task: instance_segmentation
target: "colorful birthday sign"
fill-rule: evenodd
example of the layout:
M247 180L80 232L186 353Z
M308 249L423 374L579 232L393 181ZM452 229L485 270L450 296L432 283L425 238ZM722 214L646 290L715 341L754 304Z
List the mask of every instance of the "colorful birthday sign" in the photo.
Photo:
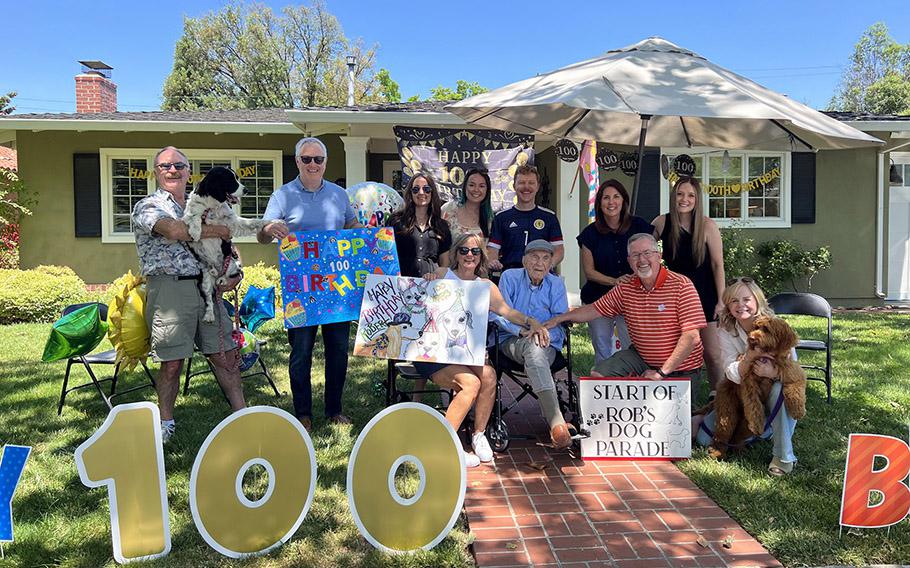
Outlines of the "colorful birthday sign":
M489 283L446 279L428 281L418 278L368 275L354 350L355 355L377 358L473 365L484 365L486 330L489 310Z
M624 459L678 459L691 457L690 381L673 379L655 381L638 378L621 378L581 377L579 384L580 402L584 428L590 432L590 436L581 440L582 458L587 460Z
M393 228L373 228L330 231L294 232L284 238L279 245L279 259L285 327L290 328L354 320L358 319L366 278L370 274L389 274L396 275L400 273Z

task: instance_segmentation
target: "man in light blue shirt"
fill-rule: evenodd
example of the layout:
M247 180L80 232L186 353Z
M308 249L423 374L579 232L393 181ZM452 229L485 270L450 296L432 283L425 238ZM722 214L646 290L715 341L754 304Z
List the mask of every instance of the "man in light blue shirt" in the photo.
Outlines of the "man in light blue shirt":
M565 448L571 444L571 435L560 410L554 381L550 367L566 339L564 329L560 325L554 329L525 337L520 336L522 330L515 325L497 316L494 320L501 329L499 349L504 354L518 363L522 363L545 416L549 423L552 441L556 448ZM499 282L499 288L505 300L511 307L540 321L546 321L569 310L565 284L561 278L549 272L554 253L554 245L542 238L529 242L526 246L522 260L523 268L510 269L503 272Z
M282 239L290 232L303 231L324 231L363 227L358 222L345 190L335 184L324 179L327 159L327 148L318 138L303 138L296 144L295 151L299 176L281 187L270 197L263 219L274 221L265 226L256 237L263 244ZM322 333L325 352L325 415L332 423L351 424L350 419L341 413L343 387L347 371L350 322L322 324ZM288 329L288 337L291 348L289 371L295 414L308 432L312 427L312 398L311 377L312 355L318 325Z

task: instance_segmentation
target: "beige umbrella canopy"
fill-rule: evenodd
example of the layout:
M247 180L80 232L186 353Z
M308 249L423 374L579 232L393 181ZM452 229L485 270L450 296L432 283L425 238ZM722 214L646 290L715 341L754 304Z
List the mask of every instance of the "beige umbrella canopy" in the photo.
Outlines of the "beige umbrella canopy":
M619 144L636 145L640 142L643 118L650 118L647 125L647 144L655 146L682 147L701 146L726 149L809 151L820 149L840 149L878 146L881 141L713 63L699 55L660 38L652 37L629 47L610 51L602 56L575 64L454 103L446 109L472 123L497 129L570 138L578 141L590 139Z

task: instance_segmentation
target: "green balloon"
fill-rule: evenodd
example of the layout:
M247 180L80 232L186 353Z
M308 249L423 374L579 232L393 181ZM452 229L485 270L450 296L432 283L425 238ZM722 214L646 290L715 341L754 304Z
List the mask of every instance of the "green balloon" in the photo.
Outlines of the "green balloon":
M100 318L99 304L91 304L74 310L62 317L54 323L43 353L42 360L48 362L65 359L90 353L101 341L106 335L108 328L108 323Z

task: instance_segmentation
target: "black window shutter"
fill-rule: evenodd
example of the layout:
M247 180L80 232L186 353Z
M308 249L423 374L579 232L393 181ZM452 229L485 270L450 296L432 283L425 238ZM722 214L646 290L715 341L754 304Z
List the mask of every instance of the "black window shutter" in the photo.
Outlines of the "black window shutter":
M796 224L814 224L816 207L816 154L811 152L791 153L792 174L791 179L791 223Z
M660 214L660 153L656 151L646 150L638 173L641 176L635 214L649 222ZM632 193L632 188L628 187L629 192Z
M75 237L101 237L101 199L100 158L99 154L73 154L73 160L75 233Z
M282 184L288 183L295 178L299 173L294 155L283 155L282 159L283 167L283 177Z

